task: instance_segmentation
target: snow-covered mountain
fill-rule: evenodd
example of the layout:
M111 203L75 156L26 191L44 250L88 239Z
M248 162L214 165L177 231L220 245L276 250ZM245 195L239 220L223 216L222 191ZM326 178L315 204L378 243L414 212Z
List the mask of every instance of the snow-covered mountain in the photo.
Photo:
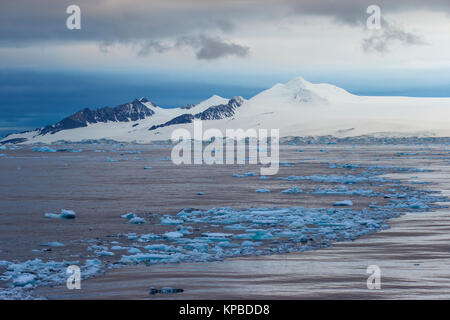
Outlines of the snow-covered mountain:
M172 109L164 109L143 98L112 108L105 108L94 110L84 109L53 125L23 133L9 135L1 141L7 141L31 143L36 142L51 143L59 140L72 141L80 141L88 139L110 139L121 141L144 143L152 141L170 139L173 129L182 128L192 130L192 120L203 119L203 129L216 128L222 130L243 128L280 129L281 136L319 136L328 135L340 137L368 135L373 136L433 136L450 137L450 98L375 97L354 95L338 87L327 84L313 84L297 76L285 84L277 84L247 100L237 96L231 99L214 96L196 105L189 105Z

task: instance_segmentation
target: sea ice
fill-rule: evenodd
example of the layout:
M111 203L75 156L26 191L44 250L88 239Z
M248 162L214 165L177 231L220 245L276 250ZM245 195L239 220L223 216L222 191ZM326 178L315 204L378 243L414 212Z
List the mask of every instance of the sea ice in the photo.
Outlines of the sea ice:
M169 216L165 216L160 219L161 220L161 224L166 225L176 225L183 224L184 222L183 220L175 219Z
M54 247L62 247L66 246L62 243L55 241L51 242L49 242L42 244L41 245L41 246Z
M145 219L136 216L136 217L129 219L128 223L129 222L131 224L143 224L145 223Z
M48 152L52 153L56 152L56 150L52 148L45 146L41 146L43 147L37 147L32 149L33 152Z
M282 191L281 192L281 193L288 194L296 194L304 192L296 186Z
M350 200L342 200L344 201L340 201L333 203L333 206L353 206L353 202Z
M49 213L45 213L45 217L49 218L53 218L53 219L57 218L66 219L75 219L76 215L75 211L71 210L62 209L60 214Z

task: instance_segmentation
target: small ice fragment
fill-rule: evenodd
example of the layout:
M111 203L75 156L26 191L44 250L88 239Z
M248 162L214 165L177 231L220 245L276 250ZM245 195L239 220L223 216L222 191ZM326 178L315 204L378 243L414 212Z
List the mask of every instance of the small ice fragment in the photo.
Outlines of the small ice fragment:
M13 280L13 284L15 287L19 287L32 286L34 285L36 277L34 275L27 273L23 274L22 274Z
M183 220L175 219L174 219L169 216L167 216L160 219L161 220L161 224L166 225L176 225L183 224L184 222Z
M207 193L203 192L197 192L197 195L204 195Z
M37 147L32 149L33 152L52 152L50 153L56 152L56 150L52 148L45 146L41 147Z
M74 219L76 217L76 213L72 210L68 210L62 209L61 212L60 217L63 219Z
M122 215L121 216L122 218L131 219L137 216L132 212Z
M256 176L256 174L252 172L247 172L247 173L240 175L241 174L236 174L236 173L232 175L232 177L236 177L238 178L245 177L249 177Z
M45 213L45 217L55 219L55 218L68 219L75 219L76 215L76 213L72 210L70 210L62 209L60 214L49 213Z
M64 243L63 245L62 243L55 241L52 242L48 242L44 244L41 244L41 246L56 247L64 247Z
M179 238L183 237L183 233L179 232L165 232L163 236L168 239L170 240Z
M142 251L137 248L133 247L131 248L126 252L134 254L138 253L142 253L140 252Z
M286 194L295 194L302 193L302 190L300 189L297 186L281 191L281 193Z
M152 250L159 251L172 251L174 248L175 247L164 244L151 244L153 245L148 245L144 247L145 250L152 251Z
M339 201L334 203L333 206L353 206L353 202L350 200L342 200L344 201Z
M105 250L101 250L103 251L98 251L94 253L98 256L112 256L116 255L112 252Z
M427 205L422 202L417 201L417 202L412 203L410 204L410 208L415 209L427 209L429 208L428 205Z
M254 191L257 193L267 193L271 191L267 189L266 189L258 189Z
M246 240L248 241L244 241L241 245L241 246L246 247L252 247L256 244L254 242L250 241Z
M59 214L49 213L45 213L45 217L55 219L59 219L60 217L60 215Z
M113 246L112 245L111 250L117 251L118 250L125 250L129 248L125 247L124 247L117 245Z
M145 223L145 220L143 218L139 217L136 216L136 217L129 219L129 223L132 224L141 224Z

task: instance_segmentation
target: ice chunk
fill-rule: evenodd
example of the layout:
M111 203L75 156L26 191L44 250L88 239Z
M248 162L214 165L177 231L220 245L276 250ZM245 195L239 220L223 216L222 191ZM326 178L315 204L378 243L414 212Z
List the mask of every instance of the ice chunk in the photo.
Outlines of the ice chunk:
M136 217L129 219L129 223L132 224L143 224L145 223L145 219L136 216Z
M105 250L100 250L102 251L97 251L94 253L98 256L112 256L116 255L112 252Z
M296 186L282 191L281 192L281 193L286 194L296 194L304 192Z
M184 222L184 221L179 219L175 219L169 216L165 216L167 217L163 217L159 220L161 220L161 224L166 225L176 225L183 224Z
M251 247L255 246L255 243L251 241L247 241L249 240L245 241L241 244L241 246L246 247Z
M68 210L62 209L61 212L60 217L63 219L74 219L76 217L76 213L72 210Z
M409 205L410 208L415 209L425 209L425 210L429 208L429 206L422 202L418 201L414 202Z
M49 242L42 244L41 245L41 246L54 247L62 247L66 246L62 243L55 241L51 242Z
M55 219L55 218L68 219L75 219L76 215L75 211L71 210L62 209L60 214L49 213L45 213L45 217Z
M56 150L52 148L45 146L41 147L37 147L32 149L33 152L48 152L52 153L56 152Z
M131 219L137 216L132 212L122 215L121 216L122 218Z
M182 238L184 236L183 233L175 231L176 232L165 232L163 236L168 239L170 240L179 239L177 238Z
M151 234L145 234L140 236L138 240L140 242L149 242L155 240L160 239L160 236L153 234L149 233Z
M353 206L353 202L350 200L342 200L344 201L339 201L334 203L333 206Z
M141 253L141 250L137 248L133 247L131 248L126 252L134 254L139 253Z
M175 247L164 244L151 244L153 245L148 245L144 247L145 250L152 251L174 251L174 248Z
M117 251L118 250L127 250L128 248L129 247L124 247L117 245L113 246L112 245L111 250Z
M241 178L244 177L249 177L256 176L256 174L252 172L248 172L244 174L233 174L233 177Z
M257 193L267 193L271 191L268 189L258 189L254 191Z
M16 287L29 287L34 285L35 284L36 276L32 274L26 273L18 276L17 278L13 279L13 285Z
M58 219L60 218L60 214L49 213L45 213L45 217L54 219Z

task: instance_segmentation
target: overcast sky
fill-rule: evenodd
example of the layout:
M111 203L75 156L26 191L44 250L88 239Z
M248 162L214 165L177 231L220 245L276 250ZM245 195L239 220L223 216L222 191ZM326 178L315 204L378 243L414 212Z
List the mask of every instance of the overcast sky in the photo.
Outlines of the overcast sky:
M179 0L1 0L0 5L0 133L10 130L30 129L57 120L83 107L96 107L119 104L138 96L147 96L158 104L169 106L197 102L215 93L226 95L242 95L248 98L259 90L300 75L311 81L333 83L355 93L366 94L433 96L450 96L450 1L446 0L388 0L306 0L302 1L286 0L197 0L193 1ZM68 30L66 26L66 8L73 3L81 8L81 30ZM374 4L381 8L382 23L380 30L370 30L366 28L367 7Z

